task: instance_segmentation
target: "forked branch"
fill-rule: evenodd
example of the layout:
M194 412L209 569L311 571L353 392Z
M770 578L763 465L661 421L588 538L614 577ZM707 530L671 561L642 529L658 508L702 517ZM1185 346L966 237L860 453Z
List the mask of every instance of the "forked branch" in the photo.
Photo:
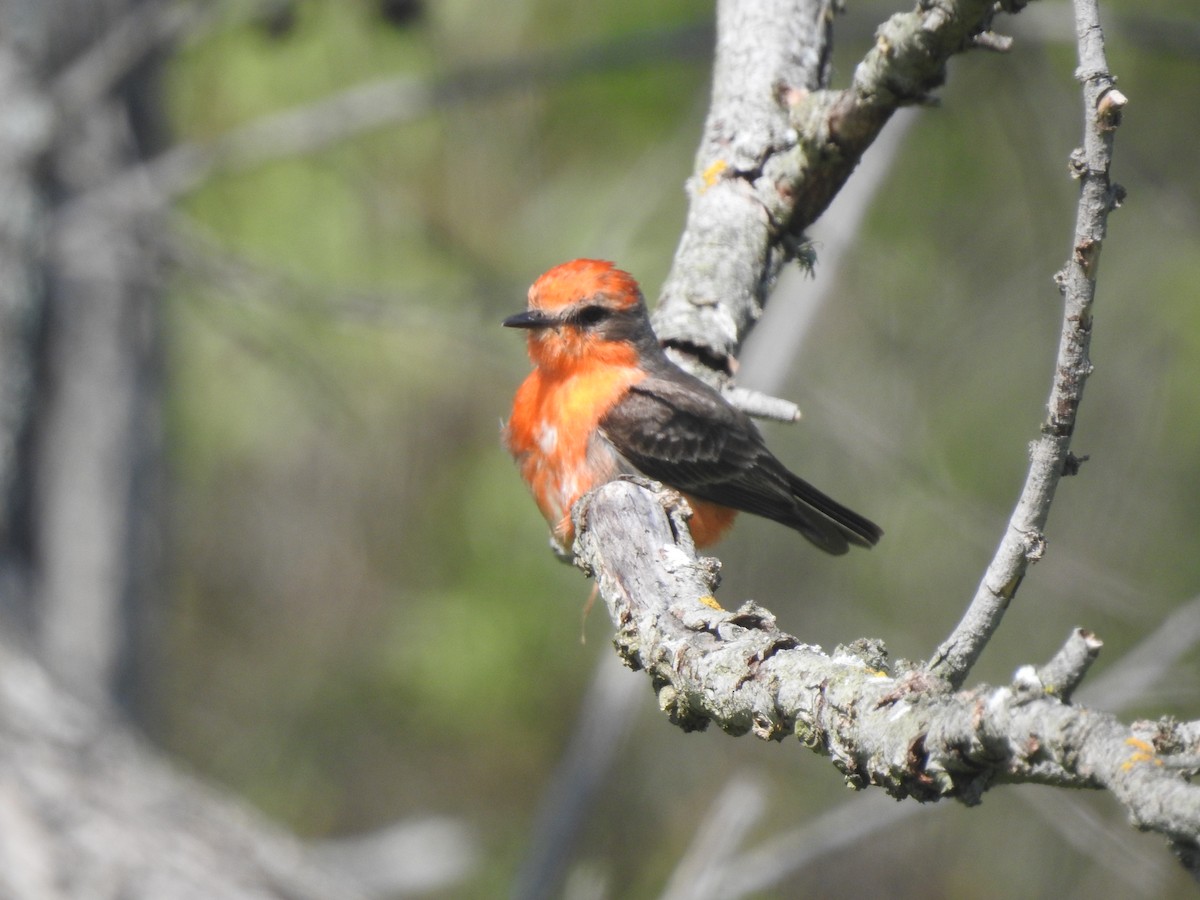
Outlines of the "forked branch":
M1064 323L1046 423L1034 448L1030 475L999 551L963 621L927 666L891 672L882 643L862 640L828 655L779 630L771 613L751 603L728 613L713 598L718 562L697 557L686 528L687 506L669 492L654 494L628 481L608 484L576 505L576 558L596 579L617 629L616 649L631 668L647 670L663 711L686 731L715 723L726 732L779 740L795 736L806 746L830 757L852 787L879 786L894 796L928 801L950 796L974 804L994 784L1024 782L1109 790L1128 810L1136 826L1166 835L1184 862L1200 859L1200 787L1189 783L1200 756L1200 723L1121 723L1115 717L1068 703L1101 646L1093 635L1077 630L1046 665L1022 667L1011 685L959 690L1033 559L1044 550L1042 531L1058 480L1080 464L1068 448L1083 385L1091 369L1088 354L1096 265L1108 215L1122 194L1108 179L1112 137L1125 101L1107 71L1094 0L1076 2L1087 125L1084 146L1071 160L1083 186L1071 257L1058 279L1065 301ZM987 36L995 6L973 0L933 0L888 21L847 91L824 91L828 5L772 0L749 16L738 3L721 3L713 106L698 157L687 226L655 322L664 343L720 375L731 373L733 355L758 315L780 265L795 252L803 229L821 212L896 106L924 101L941 80L948 56L972 46L998 47L1005 42ZM789 48L772 37L763 45L749 28L769 9L775 21L807 22L805 37Z
M768 0L751 4L724 0L718 4L718 36L712 101L688 188L690 202L687 222L653 321L662 342L691 357L692 370L719 382L731 373L738 348L760 316L782 265L802 254L805 231L827 207L894 112L903 106L927 102L943 81L950 57L977 46L977 36L988 32L997 6L990 0L925 0L910 12L895 14L877 30L876 43L857 68L850 88L826 90L835 0Z
M624 481L607 484L575 505L577 558L595 576L617 630L614 642L629 667L646 670L665 714L684 730L702 730L712 723L733 736L751 733L767 741L797 738L807 747L829 757L851 787L879 786L895 797L929 801L951 797L974 805L991 786L1007 783L1033 783L1109 790L1128 810L1137 827L1160 832L1177 845L1200 852L1200 787L1185 780L1200 751L1200 729L1168 720L1125 725L1109 714L1071 705L1060 697L1086 666L1091 640L1074 633L1048 666L1023 668L1009 687L982 686L954 693L931 690L923 670L889 671L886 651L879 642L861 641L827 654L778 629L770 612L749 602L733 613L720 608L712 597L716 576L716 561L697 557L685 524L690 511L677 495Z

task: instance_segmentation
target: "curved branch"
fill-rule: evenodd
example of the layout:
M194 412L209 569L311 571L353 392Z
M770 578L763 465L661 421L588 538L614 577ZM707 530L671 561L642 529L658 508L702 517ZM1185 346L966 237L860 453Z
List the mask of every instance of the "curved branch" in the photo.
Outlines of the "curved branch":
M1007 687L982 686L953 694L925 689L931 684L923 671L888 672L886 650L877 642L862 641L827 654L779 630L770 612L750 602L733 613L720 608L712 597L717 577L716 561L697 557L686 527L687 505L672 491L652 494L637 484L621 481L605 485L575 506L577 559L596 578L617 630L614 642L626 665L647 671L664 713L686 731L705 729L711 722L731 735L753 734L769 741L797 737L806 746L830 758L852 787L879 786L895 797L930 801L951 797L973 805L994 784L1026 782L1108 790L1126 807L1138 828L1159 832L1179 846L1200 852L1200 786L1186 782L1183 768L1197 755L1196 725L1166 722L1125 725L1111 715L1065 703L1028 667Z
M1031 462L1026 481L1000 545L960 623L932 657L928 670L958 688L997 628L1029 565L1041 558L1045 548L1044 529L1060 478L1077 470L1080 461L1069 450L1083 387L1093 368L1088 355L1091 333L1096 273L1108 215L1124 198L1124 189L1110 182L1113 134L1126 101L1108 70L1095 0L1075 0L1080 65L1076 75L1083 83L1085 129L1083 147L1072 153L1072 171L1082 180L1071 256L1055 279L1065 299L1060 341L1048 405L1048 415L1038 440L1031 446Z

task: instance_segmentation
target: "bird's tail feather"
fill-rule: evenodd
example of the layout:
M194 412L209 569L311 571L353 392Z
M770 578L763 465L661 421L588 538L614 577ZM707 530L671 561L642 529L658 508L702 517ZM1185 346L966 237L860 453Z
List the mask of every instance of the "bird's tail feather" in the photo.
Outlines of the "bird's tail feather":
M833 553L845 552L845 542L863 547L873 547L883 534L882 529L872 521L840 504L804 480L790 473L789 486L794 496L808 515L798 514L798 521L790 524L819 546ZM819 513L819 518L812 516L812 512Z

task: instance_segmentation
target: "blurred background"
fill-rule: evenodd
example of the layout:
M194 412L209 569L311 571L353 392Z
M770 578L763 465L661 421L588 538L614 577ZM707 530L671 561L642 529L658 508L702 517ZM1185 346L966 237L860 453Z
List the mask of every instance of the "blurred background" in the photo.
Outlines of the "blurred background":
M443 866L380 895L629 897L702 896L706 860L759 848L744 890L761 897L1189 897L1190 889L1160 840L1134 833L1111 798L1024 787L991 791L981 807L902 808L880 796L850 794L831 765L798 747L678 731L659 713L648 683L616 665L603 609L581 618L590 583L549 554L544 525L499 442L499 424L528 365L521 337L498 327L539 272L574 256L611 258L638 277L652 305L684 222L684 190L705 112L714 38L712 3L542 0L289 0L188 5L6 1L1 8L70 124L27 155L37 190L20 202L49 216L50 267L32 272L9 238L9 271L50 298L28 349L37 401L0 410L25 419L7 471L6 583L22 585L7 609L60 678L84 694L112 695L155 744L309 840L401 831ZM834 560L782 529L747 517L720 547L726 607L751 597L775 612L783 629L828 649L862 636L883 638L894 657L924 659L956 623L1002 533L1043 414L1061 313L1052 277L1069 252L1077 190L1066 165L1082 131L1070 8L1048 1L1013 20L1013 52L957 57L939 106L897 118L817 229L815 278L789 272L745 355L742 382L798 401L802 423L763 426L776 453L805 477L885 527L879 548ZM1091 459L1058 490L1046 558L1033 569L973 679L1004 683L1020 663L1044 663L1078 624L1106 641L1088 702L1132 716L1200 717L1196 637L1145 655L1161 668L1121 663L1171 616L1173 635L1195 633L1200 588L1200 191L1198 142L1200 29L1190 2L1104 3L1110 63L1129 102L1112 169L1129 198L1111 220L1097 298L1093 363L1073 449ZM835 87L844 86L891 6L857 3L836 23ZM88 64L88 48L136 25L173 36L117 76Z

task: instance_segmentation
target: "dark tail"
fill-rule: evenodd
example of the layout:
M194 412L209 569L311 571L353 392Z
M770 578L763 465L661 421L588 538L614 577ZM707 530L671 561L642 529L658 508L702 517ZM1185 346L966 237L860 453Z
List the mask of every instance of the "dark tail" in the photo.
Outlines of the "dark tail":
M799 531L818 548L835 555L845 554L850 544L867 548L874 546L884 533L880 527L865 517L843 506L799 477L789 472L789 487L797 502L794 519L782 522Z

